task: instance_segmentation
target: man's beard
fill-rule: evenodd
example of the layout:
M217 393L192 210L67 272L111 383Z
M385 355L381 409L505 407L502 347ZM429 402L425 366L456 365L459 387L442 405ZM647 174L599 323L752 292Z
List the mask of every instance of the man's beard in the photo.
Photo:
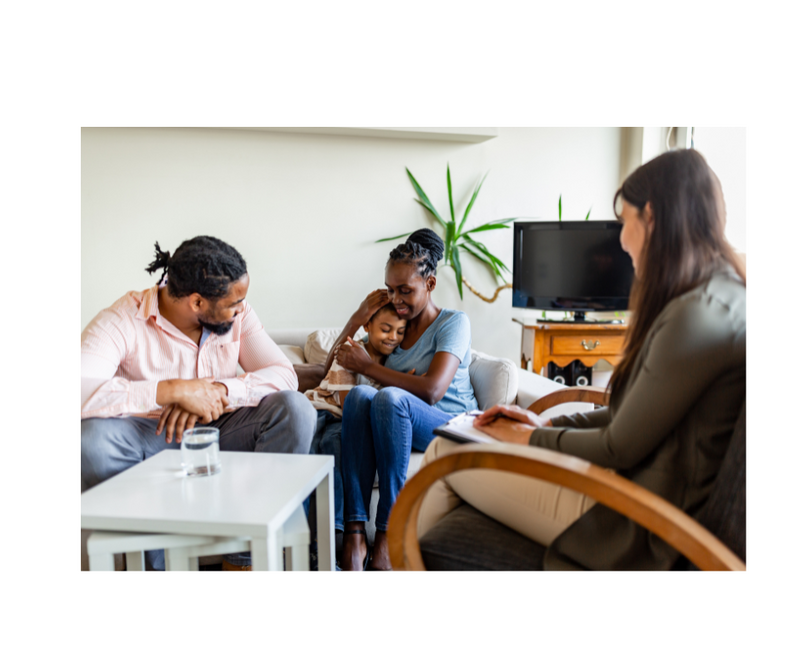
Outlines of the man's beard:
M206 329L212 333L221 336L227 334L232 328L234 322L209 322L199 318L198 321L203 328Z

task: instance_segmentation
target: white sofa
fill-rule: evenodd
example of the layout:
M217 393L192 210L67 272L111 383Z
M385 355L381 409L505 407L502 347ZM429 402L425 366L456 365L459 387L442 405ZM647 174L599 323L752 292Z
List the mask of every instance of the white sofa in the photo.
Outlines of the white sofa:
M480 409L484 410L498 403L514 403L526 408L543 396L565 386L541 376L522 369L508 359L494 357L472 349L472 360L470 364L470 377ZM316 331L323 330L329 334L339 330L329 329L300 328L296 329L268 330L269 335L281 348L293 364L312 363L323 363L326 353L324 345L320 347L320 339L311 340L309 336ZM378 498L377 475L370 503L370 520L367 524L367 532L370 544L374 536L374 520ZM591 410L593 405L585 403L561 404L553 414L567 414ZM417 473L424 453L412 451L409 462L407 478ZM323 344L333 342L333 337L322 338Z

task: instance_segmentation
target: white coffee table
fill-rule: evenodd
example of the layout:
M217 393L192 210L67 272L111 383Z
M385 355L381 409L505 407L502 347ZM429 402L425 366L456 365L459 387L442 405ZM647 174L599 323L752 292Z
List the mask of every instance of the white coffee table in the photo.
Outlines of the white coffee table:
M81 528L102 531L160 533L251 538L252 570L281 570L283 562L279 534L285 522L315 489L319 570L335 570L333 519L333 457L322 455L294 455L235 452L221 452L222 471L212 476L187 478L182 474L180 450L167 449L81 494Z

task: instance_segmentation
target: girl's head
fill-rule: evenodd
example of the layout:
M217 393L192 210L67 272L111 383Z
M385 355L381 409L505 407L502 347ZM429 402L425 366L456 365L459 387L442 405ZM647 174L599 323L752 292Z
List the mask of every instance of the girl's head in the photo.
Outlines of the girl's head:
M405 333L406 319L399 317L393 305L390 303L381 307L364 326L370 344L375 351L385 356L391 354L402 341Z
M724 264L731 264L744 281L745 276L740 262L724 236L725 207L720 182L700 153L692 149L667 152L644 164L629 176L614 196L614 209L623 226L620 238L623 249L631 256L635 270L635 278L628 307L633 313L627 333L626 346L622 360L613 373L611 383L613 391L621 391L627 382L635 359L653 322L669 301L699 285Z
M421 314L427 305L430 295L436 285L436 268L444 253L444 242L432 229L420 229L411 234L404 243L392 250L385 272L385 280L390 300L394 306L399 317L410 320Z

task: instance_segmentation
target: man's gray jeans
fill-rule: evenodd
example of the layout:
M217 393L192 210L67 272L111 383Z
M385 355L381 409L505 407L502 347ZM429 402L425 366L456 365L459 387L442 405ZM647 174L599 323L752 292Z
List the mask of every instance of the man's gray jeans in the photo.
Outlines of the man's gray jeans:
M304 395L295 391L279 391L264 397L257 407L241 408L225 415L208 425L220 429L220 451L239 451L308 454L316 426L317 412ZM166 444L165 431L158 437L155 432L159 420L135 417L115 418L84 419L81 423L81 491L83 492L165 449L179 449L179 443ZM146 552L146 560L151 569L164 570L164 550ZM250 561L249 552L226 556L227 560L236 565L248 565Z

